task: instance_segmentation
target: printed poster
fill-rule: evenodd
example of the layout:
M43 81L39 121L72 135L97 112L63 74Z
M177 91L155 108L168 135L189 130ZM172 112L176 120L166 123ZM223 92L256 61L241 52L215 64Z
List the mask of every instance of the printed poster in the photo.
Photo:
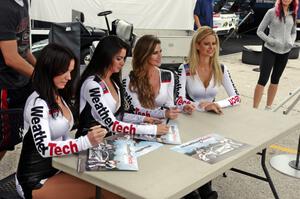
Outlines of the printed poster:
M215 134L210 134L205 136L197 138L186 143L171 148L171 150L184 154L211 164L213 164L222 160L239 152L245 148L249 146L249 145L234 140L229 138L222 137L221 135Z
M116 170L130 170L134 171L138 170L138 166L137 159L135 155L134 141L127 135L117 134L109 137L105 138L104 143L99 144L99 145L88 150L86 168L87 171Z
M172 122L169 122L168 124L170 127L169 131L167 134L159 136L159 135L140 134L137 134L132 138L136 139L149 141L154 142L158 142L166 144L175 144L173 145L181 144L181 140L178 127L176 123Z
M138 140L136 140L134 145L135 149L135 156L138 157L139 157L146 154L159 148L164 145L162 143L146 141Z

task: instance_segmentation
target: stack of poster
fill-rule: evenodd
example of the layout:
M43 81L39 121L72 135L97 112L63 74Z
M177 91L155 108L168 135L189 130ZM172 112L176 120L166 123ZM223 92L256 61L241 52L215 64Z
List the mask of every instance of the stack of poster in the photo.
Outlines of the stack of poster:
M178 127L176 123L168 123L169 127L170 125L169 131L167 134L163 135L156 135L142 134L138 134L134 135L134 139L144 140L154 142L158 142L168 144L175 144L173 145L181 144L181 140Z
M227 138L220 136L222 135L214 134L210 134L205 136L204 136L190 141L181 145L174 147L171 148L171 150L181 153L185 154L194 158L204 161L208 163L213 164L222 160L240 151L249 146L249 145Z
M105 138L104 142L100 144L96 147L94 147L88 150L86 168L87 171L115 170L130 170L134 171L138 169L137 159L135 155L134 141L127 135L122 135L116 134L118 135L113 135L109 137Z

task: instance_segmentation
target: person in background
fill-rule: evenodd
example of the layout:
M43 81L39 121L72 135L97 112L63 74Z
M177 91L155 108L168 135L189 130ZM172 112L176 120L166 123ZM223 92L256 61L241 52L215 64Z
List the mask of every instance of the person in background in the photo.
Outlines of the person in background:
M28 8L28 4L27 0L2 0L0 4L0 110L3 111L15 108L23 108L26 100L32 91L29 79L32 74L34 64L35 66L36 60L30 50L30 36ZM19 143L18 128L14 128L11 119L0 118L0 161L7 150L14 150L14 145Z
M52 157L57 156L62 156L79 152L97 145L102 142L107 131L99 126L94 126L90 128L87 135L76 139L71 139L68 135L74 124L74 119L70 108L72 96L72 79L76 74L77 71L75 67L77 62L75 55L68 49L55 44L50 44L42 50L34 70L32 77L32 83L34 91L27 99L24 110L24 129L25 133L23 141L22 149L16 174L16 184L17 190L20 196L27 199L34 198L53 198L53 193L55 193L55 198L75 198L82 199L95 198L96 189L94 185L85 182L75 177L59 171L52 167ZM115 197L115 195L102 189L101 194L105 197Z
M195 31L202 26L208 26L212 28L213 26L213 5L214 1L212 0L197 0L194 9L194 29Z
M297 23L300 24L300 5L299 0L298 1L298 8L297 19Z
M174 90L175 87L174 76L171 71L159 68L161 64L162 52L159 39L153 35L143 35L137 42L133 51L132 67L133 69L125 79L123 79L123 86L125 89L125 98L129 106L129 108L134 114L145 115L157 118L163 118L176 119L180 110L175 107ZM191 105L187 105L182 109L186 112L191 113L195 108Z
M219 63L219 42L218 37L211 27L205 26L201 26L194 34L192 39L187 64L182 64L179 68L179 95L176 100L176 105L184 105L188 103L194 104L199 111L212 111L218 114L222 114L222 108L236 105L240 103L240 96L231 78L228 68L224 65ZM215 98L221 85L224 87L229 97L215 102Z
M79 106L79 127L75 137L78 137L86 134L83 129L88 127L91 122L96 122L107 128L110 132L119 133L132 134L130 135L139 134L160 135L165 134L169 131L169 127L163 124L153 125L138 125L140 123L152 121L152 118L133 114L125 113L124 106L124 101L125 99L120 78L120 72L125 62L127 54L127 46L121 39L116 36L107 36L101 40L97 46L90 62L81 77L80 84L78 88L76 101Z
M253 100L253 108L258 108L263 94L264 88L268 81L271 73L271 82L268 88L267 97L267 101L265 109L270 110L277 92L279 81L282 74L288 61L289 52L290 52L294 44L296 37L296 21L298 5L298 0L277 0L274 8L269 9L265 15L259 26L257 30L257 35L265 42L263 46L262 53L262 59L260 65L260 73L259 77L258 82L255 88ZM264 32L266 28L269 28L269 33L267 36Z

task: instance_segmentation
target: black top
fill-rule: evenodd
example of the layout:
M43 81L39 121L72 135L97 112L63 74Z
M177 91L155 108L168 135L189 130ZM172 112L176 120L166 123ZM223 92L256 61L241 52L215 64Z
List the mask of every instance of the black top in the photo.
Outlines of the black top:
M26 54L29 49L30 45L29 19L28 10L28 4L27 0L1 0L0 7L0 41L11 40L17 40L18 50L19 54L24 58L26 57ZM5 63L2 52L0 50L0 88L19 88L24 86L28 83L29 79L16 71L10 67L8 67Z

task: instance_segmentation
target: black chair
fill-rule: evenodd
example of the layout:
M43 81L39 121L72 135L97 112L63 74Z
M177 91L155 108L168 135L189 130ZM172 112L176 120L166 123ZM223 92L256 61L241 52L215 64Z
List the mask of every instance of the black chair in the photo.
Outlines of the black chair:
M21 108L14 108L12 109L0 109L0 129L1 127L2 131L6 131L6 130L14 133L13 135L9 135L14 137L14 143L9 143L15 145L20 143L22 141L23 123L24 123L23 118L23 109ZM3 137L4 136L0 137L0 146L3 145L7 144L7 140Z
M15 173L12 174L1 180L0 181L0 199L19 199L21 198L18 194L16 190L15 179Z
M1 109L0 112L0 126L2 130L6 130L6 129L15 134L14 135L10 135L15 137L17 139L14 139L14 143L10 143L15 145L20 143L22 141L23 123L24 123L23 118L23 109L19 108L14 108L16 109L7 109L5 110ZM15 181L15 173L11 174L5 178L0 180L0 199L20 199L20 198L16 190ZM0 137L0 145L5 144L6 140L2 137Z

